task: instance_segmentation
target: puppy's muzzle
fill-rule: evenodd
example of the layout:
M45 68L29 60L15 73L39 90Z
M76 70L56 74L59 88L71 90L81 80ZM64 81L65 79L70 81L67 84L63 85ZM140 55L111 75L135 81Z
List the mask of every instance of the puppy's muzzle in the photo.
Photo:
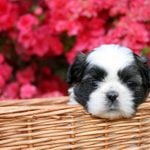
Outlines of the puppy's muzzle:
M116 101L118 96L119 96L118 92L114 91L110 91L106 93L106 95L108 99L109 100L113 103L115 101Z

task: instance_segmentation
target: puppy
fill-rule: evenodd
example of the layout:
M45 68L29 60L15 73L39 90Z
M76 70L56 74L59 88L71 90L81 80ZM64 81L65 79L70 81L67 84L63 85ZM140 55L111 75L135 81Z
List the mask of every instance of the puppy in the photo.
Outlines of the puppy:
M75 59L73 63L69 68L67 77L68 81L71 85L71 88L69 89L70 101L71 104L79 103L91 114L98 117L112 119L117 119L123 117L128 118L134 115L139 105L144 102L144 101L148 95L150 87L150 78L149 71L146 59L135 54L128 48L119 45L111 44L109 45L103 45L95 49L87 55L83 54L79 54Z

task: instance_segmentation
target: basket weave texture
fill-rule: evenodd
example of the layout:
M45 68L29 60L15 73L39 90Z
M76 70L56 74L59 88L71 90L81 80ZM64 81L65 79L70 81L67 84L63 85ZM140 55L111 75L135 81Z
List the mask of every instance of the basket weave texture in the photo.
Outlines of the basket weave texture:
M140 106L136 116L131 119L122 119L114 121L110 121L105 119L101 119L92 117L80 106L69 106L67 103L69 97L58 97L60 98L45 99L5 101L0 101L0 150L102 150L150 150L150 99Z

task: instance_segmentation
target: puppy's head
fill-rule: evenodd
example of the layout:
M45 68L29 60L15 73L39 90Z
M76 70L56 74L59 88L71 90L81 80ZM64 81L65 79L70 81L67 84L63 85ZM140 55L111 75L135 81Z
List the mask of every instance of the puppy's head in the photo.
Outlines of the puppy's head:
M146 60L136 55L128 48L117 45L103 45L95 49L90 53L88 55L80 54L77 56L73 64L69 67L68 74L68 81L72 86L72 92L71 96L86 109L90 113L95 116L112 119L123 117L130 117L136 112L136 108L144 101L148 94L150 86L149 72L148 67L146 63Z

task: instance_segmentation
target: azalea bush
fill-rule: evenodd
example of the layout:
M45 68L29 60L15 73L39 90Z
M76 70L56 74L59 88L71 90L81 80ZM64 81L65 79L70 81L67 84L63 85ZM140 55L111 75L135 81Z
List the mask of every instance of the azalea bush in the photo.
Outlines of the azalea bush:
M104 43L117 43L129 47L136 53L149 55L150 48L150 0L70 0L4 0L0 0L0 98L3 99L29 98L36 97L45 97L66 95L67 93L66 73L68 65L71 63L78 52L82 52L86 53L90 51L94 48Z

